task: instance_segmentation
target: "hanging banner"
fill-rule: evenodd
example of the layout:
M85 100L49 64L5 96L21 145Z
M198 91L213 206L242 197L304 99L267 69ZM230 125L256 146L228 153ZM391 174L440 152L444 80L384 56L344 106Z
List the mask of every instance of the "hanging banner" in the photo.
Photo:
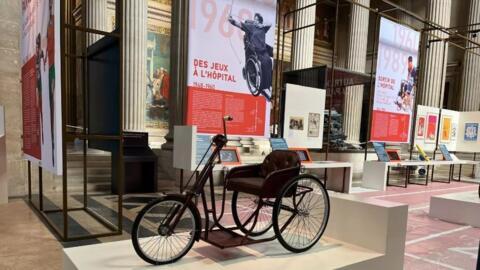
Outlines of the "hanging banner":
M272 85L273 61L273 51L276 16L276 0L191 0L190 4L189 19L188 88L187 125L197 125L198 132L207 134L222 133L222 116L231 115L234 120L228 124L228 132L233 135L248 136L269 136L270 105Z
M380 31L379 38L373 110L370 134L370 141L401 143L408 143L410 139L410 134L415 95L417 84L417 67L420 33L409 28L393 22L382 17L380 24ZM422 129L421 136L424 136Z
M61 104L60 79L59 31L60 27L59 16L60 0L22 0L22 21L21 54L23 132L23 151L26 158L53 173L60 174L62 170Z

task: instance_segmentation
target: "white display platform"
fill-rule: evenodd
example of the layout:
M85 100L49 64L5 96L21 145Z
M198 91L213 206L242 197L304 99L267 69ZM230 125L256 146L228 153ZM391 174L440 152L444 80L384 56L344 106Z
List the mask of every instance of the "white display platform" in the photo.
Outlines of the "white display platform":
M174 270L225 269L234 270L257 269L271 270L304 269L366 269L357 267L355 265L377 259L383 255L370 250L329 239L326 239L306 253L298 254L291 253L283 248L278 241L274 241L255 245L221 250L204 242L196 243L192 249L186 256L176 263L164 266L150 266L137 256L130 240L64 249L64 269L70 270L91 269L101 270L112 269L170 269Z
M326 232L319 243L309 251L301 254L294 254L284 249L278 241L273 241L254 245L222 250L202 242L196 243L190 252L178 262L167 266L152 266L147 264L137 256L130 240L63 249L64 269L152 269L180 269L184 270L215 269L244 270L248 269L297 270L337 269L352 270L390 269L395 270L403 269L403 262L408 209L407 205L376 200L360 199L353 195L342 194L331 192L331 213Z
M430 216L439 219L450 222L468 225L476 227L480 227L480 199L478 195L478 191L471 191L469 192L453 193L442 195L432 196L430 200Z
M386 162L378 161L364 161L364 171L362 179L362 187L373 189L381 191L385 191L387 184L387 175L389 167L395 167L418 166L427 166L456 165L465 164L463 160L451 161L436 160L428 161L416 161L411 160L411 161Z

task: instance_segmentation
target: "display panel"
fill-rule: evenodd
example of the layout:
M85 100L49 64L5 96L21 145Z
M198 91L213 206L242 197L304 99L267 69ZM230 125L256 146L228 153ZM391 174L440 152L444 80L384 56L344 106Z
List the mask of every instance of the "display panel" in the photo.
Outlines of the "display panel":
M307 148L289 148L289 150L296 152L299 158L302 163L308 163L313 162L313 161Z
M379 160L380 161L385 162L389 162L390 160L389 155L388 155L384 146L382 143L374 142L373 145L375 151Z
M420 34L416 31L386 19L382 18L380 24L380 28L374 100L370 136L370 141L386 142L405 143L409 142L415 94L417 85L417 67L419 42Z
M270 105L272 84L274 32L276 19L276 1L272 0L263 1L257 0L231 1L221 0L197 0L190 1L189 22L189 34L188 75L187 83L188 89L187 124L198 126L198 132L210 134L222 132L222 117L227 114L233 116L233 121L229 123L229 133L233 135L250 136L269 136Z
M240 156L236 147L224 147L220 152L220 161L222 164L231 165L237 165L241 164L241 161Z
M480 139L479 135L480 121L480 112L476 111L477 112L459 112L459 118L457 131L457 135L456 146L455 151L462 152L472 153L476 153L480 152Z
M61 104L60 77L60 42L59 35L60 23L59 18L60 4L59 0L23 0L22 5L21 59L23 135L23 151L27 159L38 164L45 169L56 174L60 174L62 170Z
M323 136L324 114L326 91L322 89L314 88L291 84L287 84L286 88L283 118L283 135L289 147L315 148L320 149L323 145Z
M429 152L434 151L436 147L436 138L438 130L438 121L440 114L440 109L433 107L418 105L416 111L417 109L417 114L416 118L414 143L422 147L423 150ZM448 115L453 119L453 114Z

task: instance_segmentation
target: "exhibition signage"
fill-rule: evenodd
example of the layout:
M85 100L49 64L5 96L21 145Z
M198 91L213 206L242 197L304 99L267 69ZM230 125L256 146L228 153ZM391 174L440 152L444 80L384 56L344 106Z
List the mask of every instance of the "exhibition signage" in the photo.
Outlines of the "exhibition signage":
M21 60L22 92L23 136L23 151L27 159L56 174L60 174L62 170L61 106L60 79L60 58L59 49L60 40L59 35L60 23L59 19L60 9L59 0L22 0L22 7Z
M380 24L380 28L376 74L373 110L370 137L370 141L401 143L405 143L409 142L412 117L417 80L417 68L419 41L420 36L419 32L386 19L382 18Z
M233 120L228 127L229 134L244 136L268 136L270 115L273 65L273 57L274 33L276 18L276 0L246 0L240 1L218 0L191 0L190 4L189 17L188 76L187 82L188 90L187 125L197 125L199 133L208 134L222 133L222 116L231 115Z

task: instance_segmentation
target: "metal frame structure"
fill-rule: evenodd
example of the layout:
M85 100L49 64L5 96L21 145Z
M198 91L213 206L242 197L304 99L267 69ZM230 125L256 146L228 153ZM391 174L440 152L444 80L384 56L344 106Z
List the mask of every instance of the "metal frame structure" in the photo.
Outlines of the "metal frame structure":
M122 234L122 215L123 172L123 162L119 162L116 175L118 179L111 179L118 182L118 221L115 225L88 206L87 182L88 184L87 144L88 140L107 141L114 141L118 143L119 159L123 159L123 111L123 6L123 0L116 0L115 13L115 23L116 29L112 32L87 27L87 1L68 0L60 2L60 39L61 77L62 137L62 157L63 161L62 184L62 205L61 209L44 210L43 175L42 167L38 167L39 197L39 207L32 201L32 163L28 161L28 200L30 205L62 241L74 241ZM87 62L89 58L86 41L89 34L94 34L117 39L120 54L118 59L121 64L119 68L119 106L120 110L119 121L119 134L112 135L94 134L89 133L88 93L89 89L85 82L87 77ZM68 192L67 141L81 140L83 144L83 207L68 208ZM82 211L106 228L109 232L74 236L70 236L69 225L69 212ZM84 123L83 127L78 127L72 132L68 122L72 102L68 95L78 89L78 79L83 80L82 84L83 102L83 117ZM62 222L60 227L47 214L60 212L62 216ZM74 13L78 13L79 8L81 13L81 25L76 24ZM82 66L81 77L77 77L78 68L77 61L81 61ZM82 35L79 41L77 34Z
M378 2L388 5L390 7L383 10L376 9L361 4L354 0L317 0L316 2L297 9L286 12L283 16L283 30L277 29L277 64L275 69L276 81L273 95L274 103L273 107L274 117L274 124L279 125L280 114L281 110L275 109L281 104L278 104L283 88L282 81L284 70L283 63L285 47L285 34L294 33L315 26L323 22L315 21L314 23L300 27L294 27L290 29L286 30L286 24L288 16L294 16L294 20L297 13L305 9L315 7L322 4L326 4L335 5L335 30L331 62L332 71L330 81L334 81L336 65L335 59L337 51L338 25L339 19L339 6L342 4L356 5L367 10L375 15L375 30L373 44L371 71L370 72L370 91L366 141L360 144L365 145L365 160L367 159L368 149L368 144L370 140L371 119L372 117L375 74L375 60L377 56L379 23L380 18L383 17L421 32L421 41L426 39L426 45L421 42L420 48L428 49L428 45L433 42L440 42L447 43L466 51L466 53L472 53L480 56L480 53L471 50L480 47L480 43L471 40L466 34L473 33L473 34L480 33L480 24L469 25L445 28L414 13L396 4L389 0L378 0ZM407 24L388 14L394 11L398 11L418 22L422 23L424 27L419 29L412 25ZM330 127L329 125L327 136L326 159L328 159L329 147ZM439 31L443 33L448 34L448 38L441 38L431 31ZM410 148L410 158L413 152L414 137L411 135ZM439 107L443 105L444 87L442 84L441 95ZM334 87L327 87L327 97L331 97ZM471 48L454 42L459 40L467 44L474 44ZM413 116L413 125L416 126L416 109L414 109ZM479 26L479 30L472 30L468 27ZM418 99L415 99L414 108L418 106ZM331 120L331 112L329 109L329 124ZM447 46L444 46L444 55L445 55ZM410 133L414 134L413 127ZM282 15L279 11L278 18ZM274 131L274 136L279 133ZM422 49L418 52L422 55ZM433 168L431 176L433 180ZM466 29L461 31L458 29ZM438 140L436 144L438 148ZM280 22L278 26L280 29Z

